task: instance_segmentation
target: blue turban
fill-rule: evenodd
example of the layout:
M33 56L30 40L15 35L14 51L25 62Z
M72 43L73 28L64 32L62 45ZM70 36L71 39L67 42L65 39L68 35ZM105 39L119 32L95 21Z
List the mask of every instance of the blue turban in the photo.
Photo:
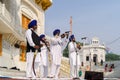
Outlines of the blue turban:
M69 39L69 41L70 41L75 38L74 35L71 35Z
M37 26L37 20L32 20L28 25L28 27L29 29L35 26Z
M59 33L60 33L60 30L59 29L55 29L53 32L53 34L54 36Z
M39 38L40 38L41 41L43 37L44 39L45 35L43 34L41 34Z

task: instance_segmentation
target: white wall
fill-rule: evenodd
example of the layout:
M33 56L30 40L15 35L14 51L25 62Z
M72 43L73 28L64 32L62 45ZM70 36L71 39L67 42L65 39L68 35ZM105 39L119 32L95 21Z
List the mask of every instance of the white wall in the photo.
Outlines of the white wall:
M17 29L17 32L20 32L22 28L22 21L21 23L22 19L21 14L25 14L28 18L33 19L39 20L38 21L38 31L37 29L38 34L43 33L44 33L44 21L45 21L44 19L45 15L44 17L44 12L41 8L40 10L40 6L38 9L37 4L36 6L34 2L33 4L30 0L14 0L16 1L10 0L3 0L6 4L6 8L7 6L8 10L12 16L12 19L14 19L12 22L15 28L16 31ZM11 47L10 41L6 42L3 39L4 43L3 41L3 46L4 46L2 50L2 56L0 56L0 66L5 67L6 67L10 68L15 66L19 68L24 71L26 70L26 62L22 62L18 59L20 58L19 56L20 52L17 50L19 49L17 49L12 46ZM15 60L11 59L13 55L14 59Z
M99 47L99 44L98 47L94 48L94 47L91 46L92 47L88 48L90 46L87 47L83 47L81 54L82 52L81 56L84 57L82 59L85 64L89 64L89 61L86 61L86 56L90 56L90 52L91 54L91 58L93 62L93 55L96 54L97 54L97 61L100 62L102 58L103 61L105 61L105 56L106 52L104 48ZM96 51L94 51L94 49L98 50ZM101 57L102 54L103 57ZM89 59L90 59L90 58L89 57Z
M21 62L20 59L20 49L18 48L13 47L15 46L11 46L11 45L8 41L4 40L2 42L2 47L3 45L2 50L2 56L0 56L0 66L3 67L11 68L16 66L18 68L23 71L27 70L26 69L26 62Z

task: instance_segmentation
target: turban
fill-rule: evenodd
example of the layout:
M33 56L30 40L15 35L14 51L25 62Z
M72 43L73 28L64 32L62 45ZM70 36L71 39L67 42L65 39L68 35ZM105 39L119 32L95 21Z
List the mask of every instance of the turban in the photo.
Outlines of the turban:
M44 39L45 35L43 34L41 34L39 38L40 38L41 41L43 37Z
M60 30L59 29L55 29L53 32L53 34L54 36L59 33L60 33Z
M32 20L28 25L28 27L29 29L35 26L37 26L37 20Z
M75 38L74 35L71 35L69 39L69 41L70 41Z

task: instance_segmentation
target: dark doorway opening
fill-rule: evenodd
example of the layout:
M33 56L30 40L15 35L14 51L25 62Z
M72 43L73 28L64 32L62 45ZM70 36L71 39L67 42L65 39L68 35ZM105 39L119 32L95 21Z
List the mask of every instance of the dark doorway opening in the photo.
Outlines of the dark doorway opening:
M95 53L93 56L93 61L95 64L96 66L97 62L97 55Z

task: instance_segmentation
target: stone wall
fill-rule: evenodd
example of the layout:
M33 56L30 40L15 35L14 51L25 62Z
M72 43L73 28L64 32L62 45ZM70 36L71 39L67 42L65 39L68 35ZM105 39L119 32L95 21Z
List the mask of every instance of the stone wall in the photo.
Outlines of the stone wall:
M69 59L64 57L62 57L61 68L61 69L60 73L65 76L61 76L64 77L71 77L69 76L70 74L70 68Z

